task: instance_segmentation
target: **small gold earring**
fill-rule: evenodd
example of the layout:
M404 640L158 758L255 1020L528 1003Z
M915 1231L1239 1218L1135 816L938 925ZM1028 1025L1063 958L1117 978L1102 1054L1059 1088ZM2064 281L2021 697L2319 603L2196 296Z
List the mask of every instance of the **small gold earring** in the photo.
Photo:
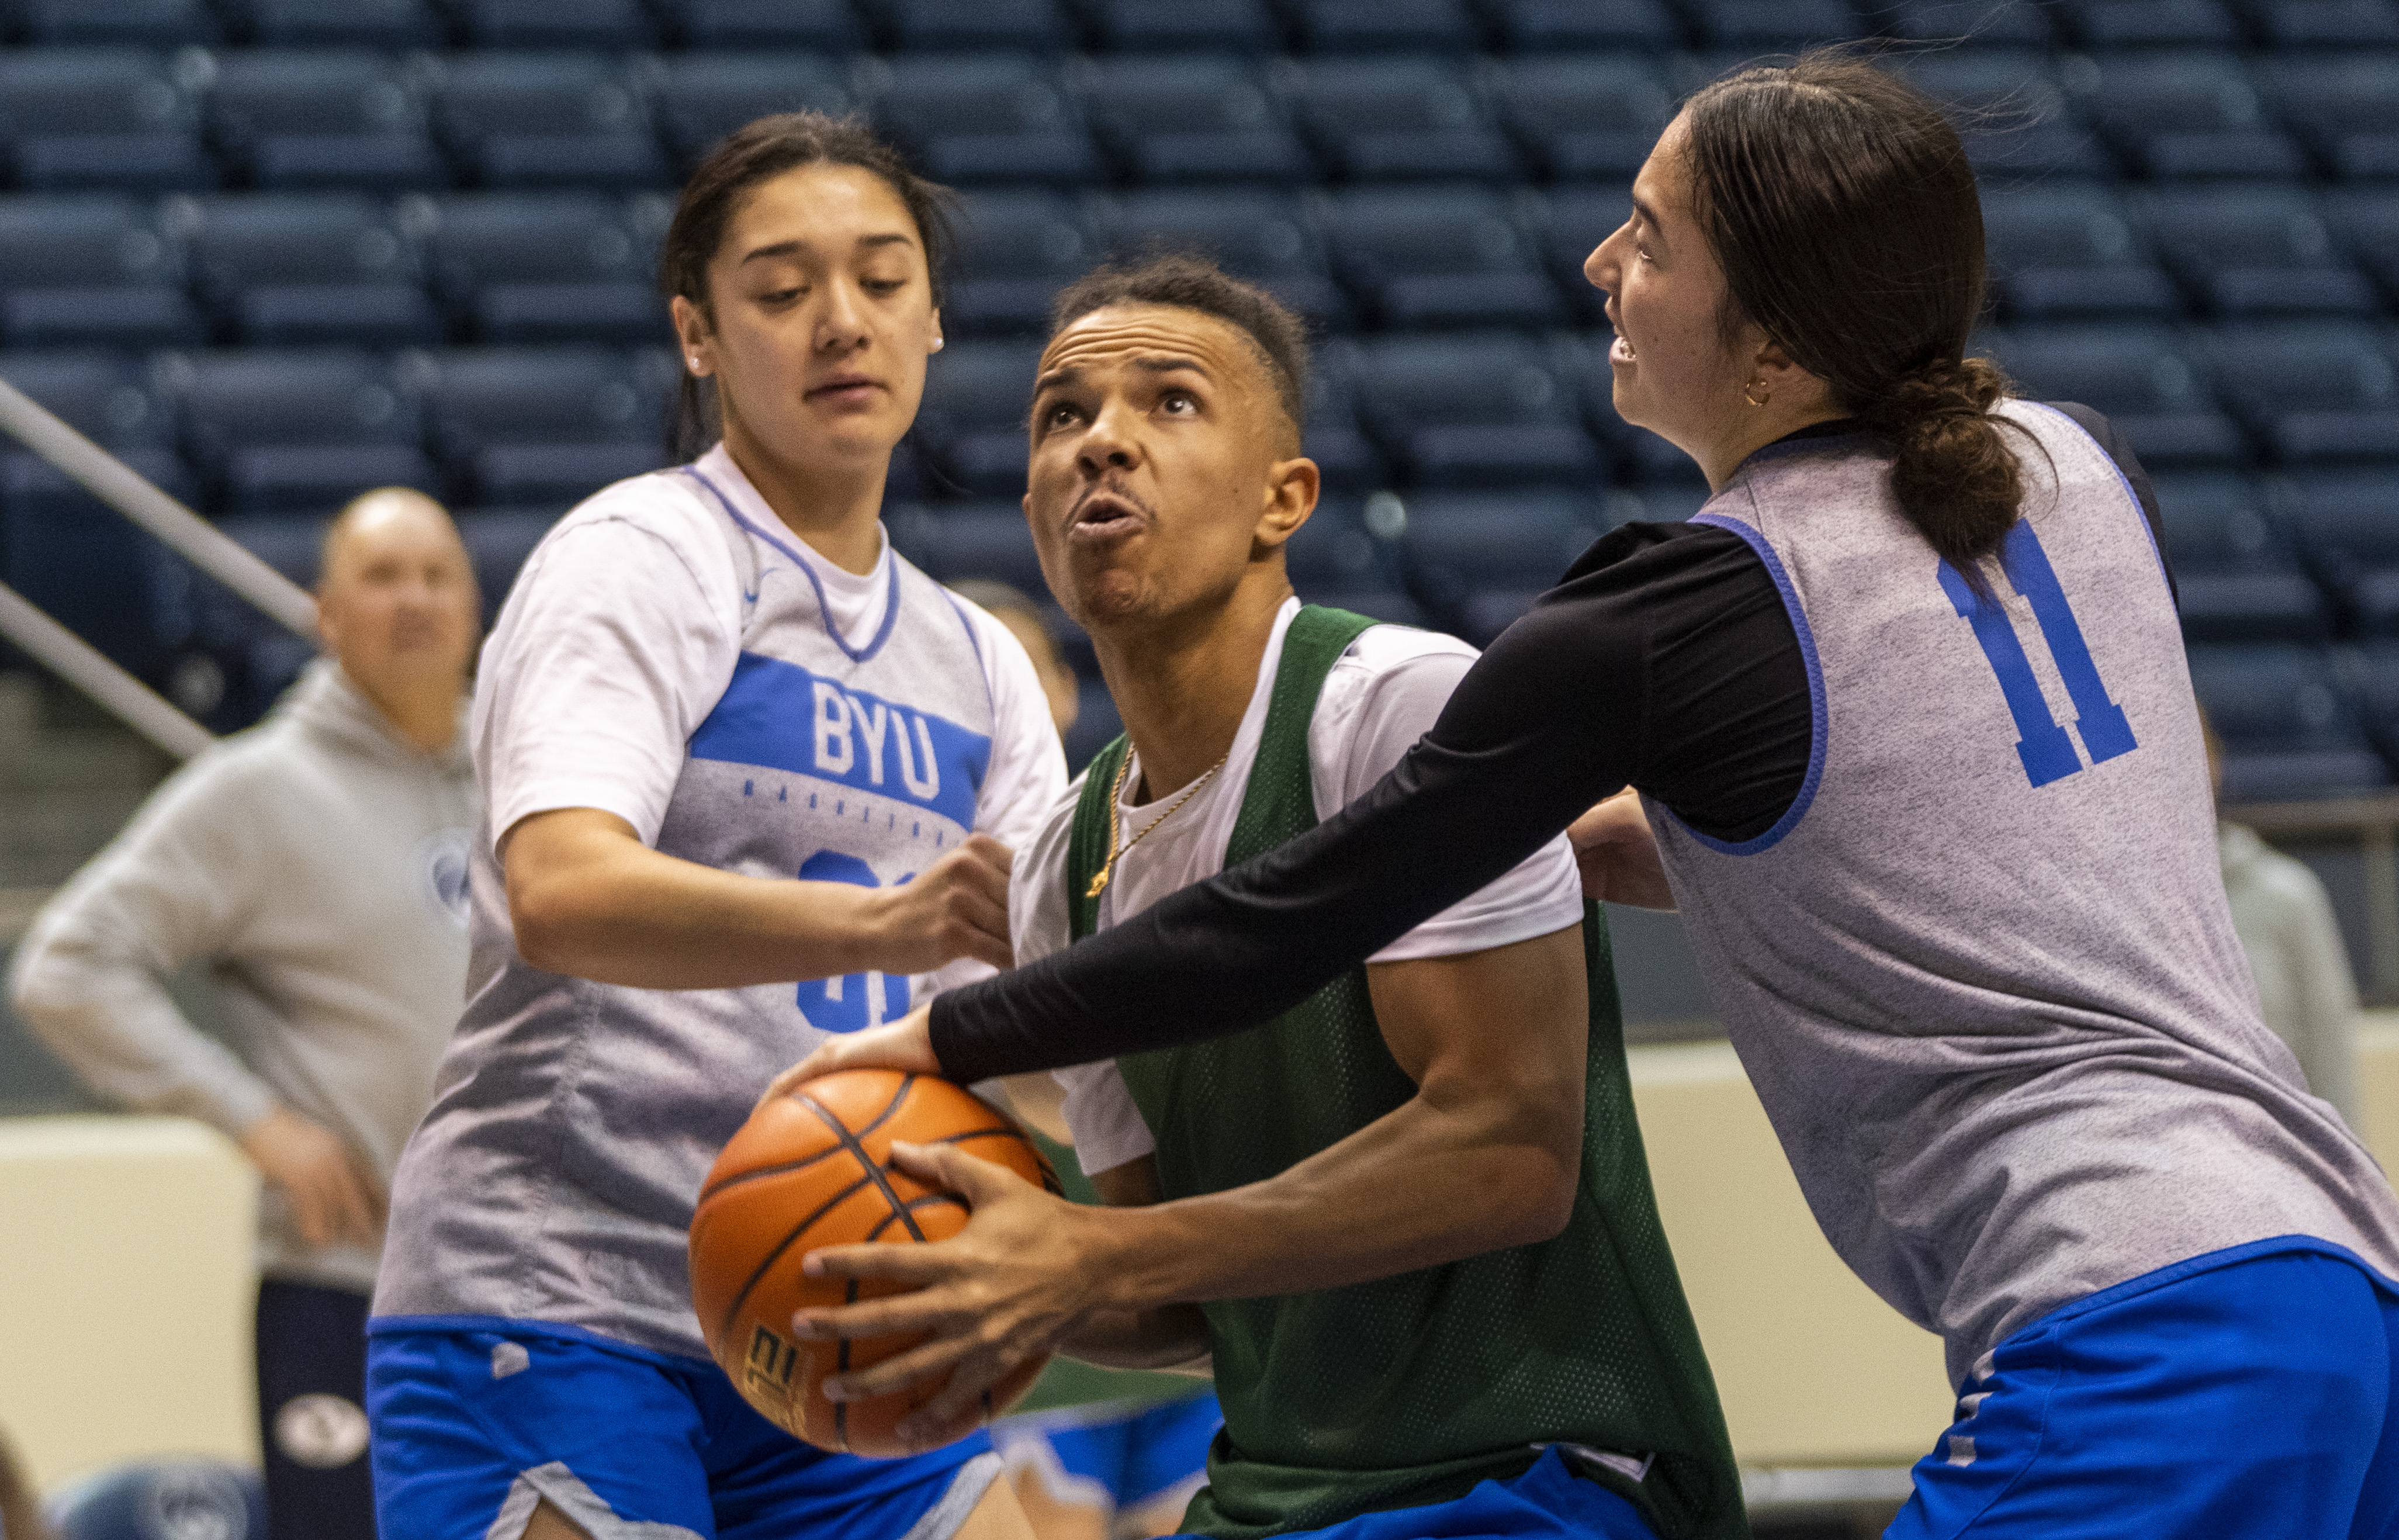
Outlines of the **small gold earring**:
M1764 399L1753 395L1752 391L1761 385L1763 382L1753 382L1744 385L1742 396L1745 402L1754 408L1762 408L1768 405L1770 400L1770 392L1765 394Z

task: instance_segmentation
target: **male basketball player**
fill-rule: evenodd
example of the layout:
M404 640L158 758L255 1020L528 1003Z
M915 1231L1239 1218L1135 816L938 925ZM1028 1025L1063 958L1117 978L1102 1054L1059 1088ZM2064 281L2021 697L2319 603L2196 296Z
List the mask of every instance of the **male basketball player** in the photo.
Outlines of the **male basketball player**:
M902 1162L970 1196L977 1213L966 1234L944 1246L828 1249L806 1264L824 1275L931 1284L908 1298L800 1316L794 1330L818 1337L979 1325L846 1381L858 1397L967 1365L907 1431L936 1443L979 1415L978 1344L1035 1337L1104 1362L1159 1365L1211 1354L1227 1421L1186 1529L1208 1534L1737 1536L1743 1523L1720 1412L1657 1220L1633 1116L1607 949L1560 840L1268 1026L1210 1045L1062 1071L1078 1154L1111 1209L1075 1209L946 1150L919 1150ZM1017 959L1037 958L1305 830L1373 784L1429 726L1474 654L1455 640L1300 604L1284 574L1283 546L1311 515L1319 472L1299 452L1306 348L1299 324L1270 297L1191 258L1098 272L1063 294L1035 393L1027 514L1052 591L1091 635L1129 733L1099 756L1014 863L1010 907Z

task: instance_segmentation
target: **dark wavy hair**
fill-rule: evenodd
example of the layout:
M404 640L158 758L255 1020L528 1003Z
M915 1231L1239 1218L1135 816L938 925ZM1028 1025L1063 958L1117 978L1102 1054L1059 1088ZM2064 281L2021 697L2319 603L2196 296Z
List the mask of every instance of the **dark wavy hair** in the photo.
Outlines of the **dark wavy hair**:
M1309 350L1306 323L1265 289L1228 275L1204 255L1163 250L1128 263L1104 265L1063 290L1052 302L1050 334L1052 338L1079 317L1114 304L1146 304L1193 310L1220 318L1242 332L1252 344L1294 431L1304 427Z
M1964 358L1965 344L1985 306L1985 235L1975 180L1958 133L1935 102L1902 79L1843 49L1819 49L1782 66L1747 66L1698 91L1683 109L1697 215L1728 283L1722 326L1728 340L1751 320L1829 386L1835 406L1859 419L1891 453L1891 487L1904 514L1939 555L1981 587L1974 561L1995 550L2020 513L2024 486L2018 461L2001 429L2024 430L1988 410L2009 391L2009 382L1988 359Z
M956 198L950 190L915 173L898 151L876 136L861 119L806 111L771 115L752 121L718 142L702 160L685 185L663 241L657 279L661 295L684 297L714 321L706 274L746 193L759 184L793 169L820 163L855 167L878 176L898 195L915 226L928 263L932 304L942 303L942 277L954 253ZM704 451L722 432L714 383L684 372L669 436L669 454L680 462Z

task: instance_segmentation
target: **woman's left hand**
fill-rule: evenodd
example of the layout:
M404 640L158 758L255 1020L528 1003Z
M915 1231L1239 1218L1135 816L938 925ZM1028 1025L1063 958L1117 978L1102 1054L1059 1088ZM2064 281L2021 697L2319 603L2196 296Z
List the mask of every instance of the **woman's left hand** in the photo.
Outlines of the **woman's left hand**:
M973 1214L964 1231L946 1240L920 1245L863 1244L823 1249L806 1256L803 1271L813 1278L874 1279L913 1286L911 1292L839 1307L796 1311L792 1330L803 1341L933 1333L927 1342L869 1368L826 1379L823 1392L835 1400L865 1400L947 1376L944 1387L896 1427L901 1438L919 1452L951 1442L986 1422L992 1410L986 1391L1026 1359L1050 1353L1097 1308L1108 1269L1096 1260L1104 1212L1057 1198L1002 1168L950 1145L892 1144L891 1165L918 1181L965 1196Z

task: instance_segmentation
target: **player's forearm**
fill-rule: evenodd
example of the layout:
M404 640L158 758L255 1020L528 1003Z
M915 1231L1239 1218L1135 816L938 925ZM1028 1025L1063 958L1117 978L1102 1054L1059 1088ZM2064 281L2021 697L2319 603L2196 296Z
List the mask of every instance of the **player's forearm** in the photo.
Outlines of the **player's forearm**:
M536 967L613 984L657 989L722 988L839 975L881 966L881 894L847 884L759 878L718 871L657 852L630 837L591 828L535 830L530 819L511 839L506 860L508 902L520 953Z
M1579 1181L1579 1082L1571 1090L1575 1140L1560 1139L1562 1087L1530 1109L1511 1108L1503 1096L1446 1107L1420 1096L1364 1129L1267 1182L1137 1209L1110 1211L1111 1233L1091 1276L1105 1278L1108 1303L1118 1309L1146 1309L1172 1304L1299 1292L1345 1286L1552 1237L1565 1224Z
M1086 1319L1061 1344L1061 1350L1077 1358L1108 1368L1207 1372L1210 1349L1205 1318L1196 1305L1173 1304L1146 1310L1097 1312Z

